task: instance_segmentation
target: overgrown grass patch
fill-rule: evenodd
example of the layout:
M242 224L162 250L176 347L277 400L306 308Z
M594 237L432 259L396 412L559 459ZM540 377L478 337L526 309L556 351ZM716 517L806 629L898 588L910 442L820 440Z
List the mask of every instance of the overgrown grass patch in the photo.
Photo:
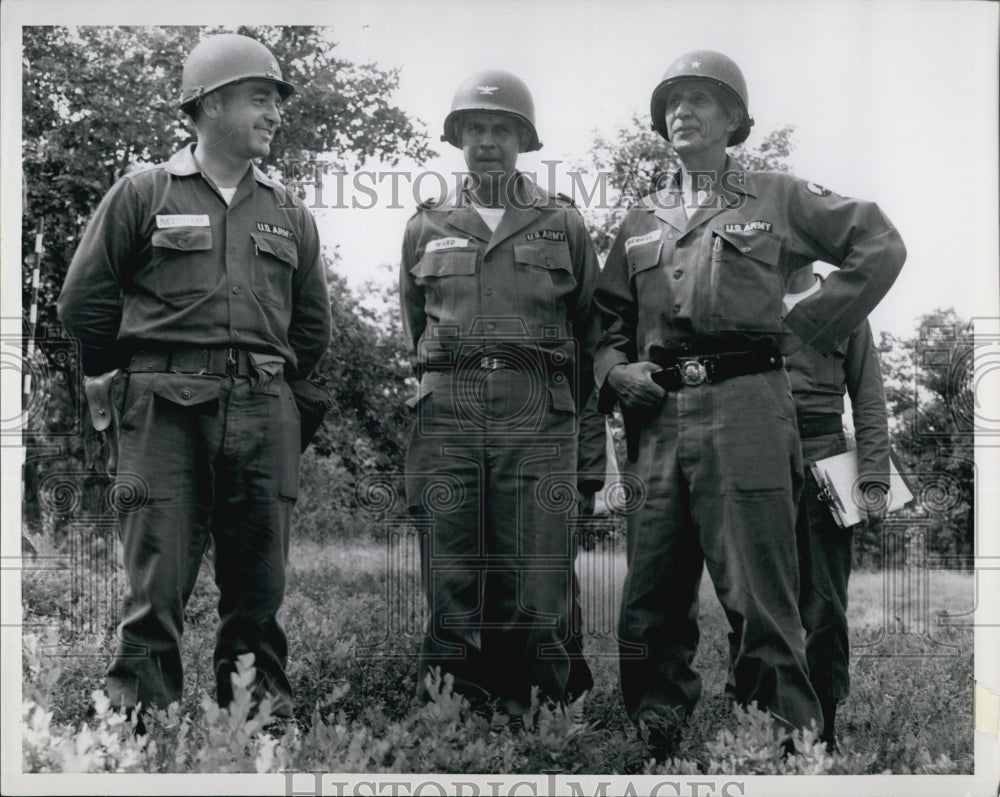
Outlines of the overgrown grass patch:
M857 572L852 580L853 687L840 713L842 755L831 758L806 736L800 740L804 754L786 762L765 717L736 714L722 694L727 673L726 623L707 576L702 583L700 624L703 634L695 664L703 676L703 694L675 760L654 765L625 714L620 701L614 622L625 557L609 545L580 555L588 660L596 678L593 692L566 710L536 705L537 728L514 734L502 718L474 714L439 681L436 701L427 707L414 705L422 607L416 559L379 543L297 541L293 543L285 604L281 616L290 640L289 673L297 699L297 728L278 738L266 735L236 708L220 713L214 703L212 660L218 594L208 566L204 567L185 616L185 699L171 712L158 713L150 737L155 749L137 749L124 727L102 707L103 674L110 652L110 635L74 634L59 596L66 586L59 574L38 574L24 589L25 613L38 621L28 633L24 665L26 716L25 766L28 770L189 772L302 770L411 772L604 773L927 773L972 771L972 630L938 626L938 611L959 615L972 606L972 576L932 571L926 600L905 596L898 600L910 625L882 627L893 606L882 605L891 574ZM929 616L930 634L918 634L923 615ZM59 651L77 651L71 656L49 655Z

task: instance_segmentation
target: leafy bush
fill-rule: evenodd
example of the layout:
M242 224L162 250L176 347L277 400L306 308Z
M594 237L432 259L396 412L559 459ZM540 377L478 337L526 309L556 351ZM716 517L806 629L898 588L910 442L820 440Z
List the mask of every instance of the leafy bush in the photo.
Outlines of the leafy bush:
M245 684L253 683L250 661L239 664L234 703L223 711L209 697L214 688L212 656L218 594L208 567L203 568L185 615L185 692L182 704L148 714L148 737L138 739L103 695L103 672L110 654L110 634L81 635L66 614L43 616L58 591L45 578L65 587L61 573L31 574L43 582L25 591L25 617L34 627L23 636L23 764L25 771L182 772L330 771L381 772L629 774L793 774L968 773L972 771L972 635L969 629L936 630L939 656L871 657L860 644L852 669L852 694L841 707L841 755L830 756L810 732L796 735L797 754L785 757L780 735L765 713L735 711L722 694L727 668L724 615L705 590L700 621L703 636L696 662L706 687L674 760L655 762L623 710L618 688L617 647L613 634L589 636L586 648L596 682L593 692L566 708L534 702L523 732L511 727L503 714L475 712L453 692L449 677L431 679L431 703L414 704L420 630L392 630L387 620L386 549L373 546L310 542L295 538L282 618L291 643L288 672L297 700L296 722L285 728L269 727L268 706L253 714ZM955 574L946 585L954 603L969 590L970 579ZM861 573L851 589L873 591L870 575ZM585 581L586 589L610 589Z

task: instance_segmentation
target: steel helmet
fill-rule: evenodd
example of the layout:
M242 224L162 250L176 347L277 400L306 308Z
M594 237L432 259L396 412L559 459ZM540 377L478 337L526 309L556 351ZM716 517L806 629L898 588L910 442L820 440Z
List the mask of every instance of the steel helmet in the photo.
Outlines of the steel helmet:
M506 114L515 117L526 125L529 131L530 139L524 151L536 151L542 147L535 126L534 103L530 92L525 82L512 73L500 70L484 70L472 74L460 84L453 98L451 109L444 122L444 133L440 139L461 149L461 143L455 129L455 123L463 112L478 111Z
M728 141L728 146L734 146L745 141L754 122L748 111L748 94L745 80L741 71L734 61L722 53L708 50L699 50L686 53L674 61L667 70L663 78L653 91L650 105L653 130L669 141L670 137L666 125L666 94L669 87L677 81L694 79L707 81L724 90L742 109L744 122L732 133Z
M283 99L294 93L295 87L284 81L278 63L268 48L257 40L238 34L221 34L206 38L199 42L189 54L184 66L182 76L180 109L190 114L195 104L201 97L226 85L253 79L269 81L275 84Z

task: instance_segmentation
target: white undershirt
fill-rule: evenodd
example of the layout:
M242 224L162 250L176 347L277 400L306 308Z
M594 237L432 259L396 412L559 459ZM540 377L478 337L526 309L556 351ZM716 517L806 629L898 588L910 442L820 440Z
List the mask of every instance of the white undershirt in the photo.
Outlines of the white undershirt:
M233 198L238 187L226 188L218 188L220 193L223 197L227 204L227 205L231 204Z
M809 288L804 291L796 293L788 293L784 294L783 299L786 314L791 311L794 306L800 301L818 291L822 283L817 275L814 282Z
M473 202L474 208L493 233L498 227L506 209L502 207L501 208L483 207Z

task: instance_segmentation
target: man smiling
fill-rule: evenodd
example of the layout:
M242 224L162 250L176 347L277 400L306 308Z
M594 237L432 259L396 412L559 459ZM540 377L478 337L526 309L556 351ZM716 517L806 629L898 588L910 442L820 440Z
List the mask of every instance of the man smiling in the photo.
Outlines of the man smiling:
M330 309L315 223L303 204L252 164L268 154L281 120L281 102L293 93L268 48L251 38L230 34L206 38L192 50L184 66L180 108L191 116L198 133L197 145L180 150L167 162L126 175L105 196L80 241L57 304L61 321L80 342L92 416L118 440L117 479L140 490L134 505L119 514L128 584L118 644L108 674L108 693L116 707L165 706L181 698L183 613L210 537L214 539L220 622L214 656L219 704L232 699L231 675L241 654L252 652L257 673L256 695L273 694L275 717L292 717L291 687L285 673L287 639L275 616L283 598L291 509L297 496L300 420L287 380L308 376L330 339Z

